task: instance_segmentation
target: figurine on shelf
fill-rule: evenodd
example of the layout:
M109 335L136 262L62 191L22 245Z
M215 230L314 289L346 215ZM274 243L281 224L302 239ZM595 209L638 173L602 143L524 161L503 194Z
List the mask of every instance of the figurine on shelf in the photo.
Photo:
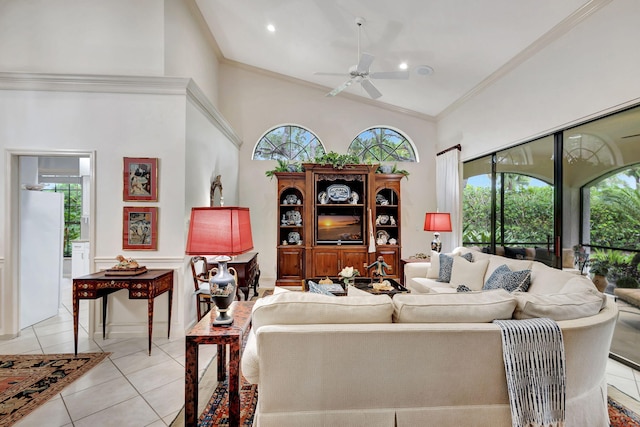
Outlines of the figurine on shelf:
M375 267L375 271L373 273L373 278L379 278L380 282L384 279L382 278L387 275L386 269L391 270L391 266L385 263L383 256L378 256L377 260L372 264L367 266L365 262L364 267L368 270Z
M392 216L390 216L390 225L395 226L396 226L396 221L394 217Z
M349 202L351 204L358 204L359 199L359 195L354 191L352 191L350 195Z

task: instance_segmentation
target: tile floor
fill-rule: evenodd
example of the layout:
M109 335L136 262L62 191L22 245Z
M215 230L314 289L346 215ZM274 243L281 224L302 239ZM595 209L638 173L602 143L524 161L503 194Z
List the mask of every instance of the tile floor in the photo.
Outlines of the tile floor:
M90 340L86 331L88 304L81 304L79 342L79 352L108 351L114 353L92 370L66 388L58 395L17 423L16 427L44 426L100 426L137 427L146 426L159 427L169 425L184 404L184 337L174 336L171 340L156 337L153 341L152 355L148 356L146 338ZM72 312L64 306L57 316L23 330L20 337L7 341L0 341L0 354L73 353L73 330ZM640 373L620 363L610 359L608 364L607 377L609 383L640 402ZM215 355L215 346L201 346L199 365L202 371ZM71 301L70 280L63 282L63 301Z

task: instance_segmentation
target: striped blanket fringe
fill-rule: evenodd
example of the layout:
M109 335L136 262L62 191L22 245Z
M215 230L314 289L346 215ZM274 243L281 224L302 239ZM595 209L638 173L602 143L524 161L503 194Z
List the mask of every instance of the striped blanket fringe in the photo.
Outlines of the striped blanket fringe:
M565 359L562 332L555 321L545 318L521 320L493 320L502 330L503 356L511 410L512 423L513 427L565 427Z

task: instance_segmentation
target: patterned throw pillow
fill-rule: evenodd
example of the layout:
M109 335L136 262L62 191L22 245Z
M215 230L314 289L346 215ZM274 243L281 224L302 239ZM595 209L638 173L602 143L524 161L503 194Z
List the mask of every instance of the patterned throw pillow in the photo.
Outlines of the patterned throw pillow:
M472 290L468 287L465 285L459 285L456 289L457 292L471 292Z
M439 276L437 280L439 282L449 283L451 278L451 274L453 266L453 257L445 254L439 254ZM460 256L470 262L474 261L473 260L473 256L471 252L460 255Z
M509 267L505 264L503 264L494 270L494 271L484 285L483 290L499 289L500 288L504 289L511 293L517 291L526 292L529 288L531 276L531 270L511 271Z
M316 293L331 296L336 296L330 292L324 287L312 281L308 281L309 292L314 293Z

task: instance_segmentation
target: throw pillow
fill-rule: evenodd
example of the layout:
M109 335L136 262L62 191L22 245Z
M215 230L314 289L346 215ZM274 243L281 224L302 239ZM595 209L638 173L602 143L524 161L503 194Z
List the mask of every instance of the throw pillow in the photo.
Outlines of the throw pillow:
M473 262L469 261L463 256L453 258L452 270L450 280L450 285L455 288L456 287L463 284L476 291L482 290L484 282L485 273L490 259L478 259Z
M451 275L453 267L454 255L439 254L439 275L437 281L442 282L449 283L451 279ZM470 262L473 260L473 255L469 252L459 256L465 259Z
M459 285L456 289L457 292L471 292L472 290L468 287L465 285Z
M531 270L511 271L509 267L505 264L503 264L494 270L494 271L484 285L483 290L499 289L500 288L507 290L509 292L513 292L517 291L526 292L529 288L531 276Z
M330 296L336 296L330 292L324 287L312 281L308 281L309 292L314 293Z
M602 308L606 305L606 296L603 294L598 295L589 291L563 294L547 294L547 295L524 293L514 293L517 303L513 318L518 319L525 319L545 317L557 321L569 320L592 316L598 314Z
M425 277L432 279L438 279L439 275L439 270L440 266L439 261L439 253L435 251L431 251L430 262L430 267L427 272L427 276Z

